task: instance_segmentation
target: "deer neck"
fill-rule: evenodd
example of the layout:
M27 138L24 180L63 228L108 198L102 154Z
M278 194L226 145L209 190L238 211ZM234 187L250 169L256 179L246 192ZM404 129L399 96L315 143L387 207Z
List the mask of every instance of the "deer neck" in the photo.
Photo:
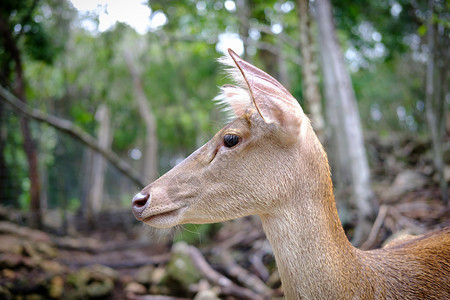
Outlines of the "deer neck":
M361 267L358 250L350 244L343 230L336 208L327 164L326 163L325 178L314 178L310 176L302 177L306 180L311 179L306 185L310 189L300 188L288 195L289 199L276 199L277 203L283 203L273 209L270 214L262 215L261 218L264 230L273 248L285 295L287 299L338 299L349 298L353 295L352 284L359 275ZM361 281L355 284L363 284Z

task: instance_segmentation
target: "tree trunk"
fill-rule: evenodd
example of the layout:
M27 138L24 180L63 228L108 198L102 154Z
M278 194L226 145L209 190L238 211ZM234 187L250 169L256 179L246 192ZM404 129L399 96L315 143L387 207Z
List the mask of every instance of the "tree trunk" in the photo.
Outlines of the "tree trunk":
M93 157L95 152L89 148L85 148L83 152L83 157L82 161L80 179L81 177L81 184L80 199L81 203L79 213L83 217L84 221L89 219L89 215L90 205L89 198L91 183L92 178L91 167L93 161Z
M277 64L278 66L279 80L286 89L290 90L291 88L291 83L289 79L290 78L287 67L285 54L283 50L283 44L281 40L278 40L277 43L279 51L279 55L277 57L278 61Z
M282 46L283 42L280 40L279 36L266 33L262 31L262 36L261 40L267 40L272 37L275 41L274 43L267 41L261 41L257 43L257 47L259 50L259 55L261 60L264 64L264 69L281 83L286 89L290 90L290 84L286 61L286 53L283 51Z
M133 62L132 57L130 52L124 51L124 57L133 81L135 97L136 102L138 106L139 112L146 126L145 144L143 154L143 166L142 174L144 179L149 183L156 179L158 174L158 143L156 127L156 119L153 113L149 102L142 87L141 74Z
M6 136L2 133L7 132L3 130L4 124L4 120L6 113L4 113L4 107L3 103L0 103L0 198L2 201L10 201L16 198L10 197L11 191L9 190L10 180L10 176L5 157L5 150L4 150L6 142ZM12 202L17 204L17 201Z
M243 40L244 48L244 52L242 56L244 60L249 61L249 58L247 52L249 37L249 33L250 25L249 21L251 20L250 15L250 9L249 5L248 0L236 0L237 11L237 15L239 20L239 34L242 40Z
M104 181L106 169L106 161L102 155L98 153L93 153L92 162L90 165L90 169L91 179L89 183L90 184L87 202L87 209L86 214L87 220L90 224L94 224L94 218L100 212L103 197L104 185ZM96 113L96 118L99 123L98 137L99 145L105 148L110 148L112 140L111 134L110 117L109 108L103 104L99 106L99 107Z
M349 74L345 66L344 59L337 38L332 18L332 8L329 0L316 1L317 20L319 27L319 39L321 48L322 64L327 102L332 110L333 115L329 110L327 115L330 125L335 125L331 128L334 137L339 146L335 149L339 150L339 161L335 161L335 165L339 164L339 175L342 175L342 170L349 170L351 190L358 212L358 221L353 239L354 244L359 245L367 239L375 213L374 197L370 184L370 173L364 145L362 130L356 99Z
M20 117L20 125L23 138L23 145L28 164L28 169L30 184L30 216L29 223L32 228L41 228L40 188L40 184L38 166L38 156L36 144L31 135L28 119L22 115ZM20 51L13 36L6 20L0 17L0 34L2 35L4 48L11 58L14 63L14 93L21 101L26 102L25 93L25 80L23 74L21 55Z
M442 81L442 79L446 79L446 66L443 67L441 72L437 72L438 76L443 78L435 78L435 52L439 50L439 44L436 39L435 25L433 21L434 11L434 0L428 0L428 7L427 30L427 39L428 55L426 77L426 95L425 99L426 107L426 117L432 140L433 158L434 166L438 174L440 187L443 200L446 204L448 201L448 194L444 171L445 165L443 159L443 152L442 145L445 132L445 111L444 109L446 92L440 93L435 91L435 84L438 83L442 90L446 90L446 80ZM448 50L449 49L444 49L444 57Z
M303 63L302 67L303 77L303 88L304 92L303 95L308 106L311 117L313 127L317 135L322 142L324 141L324 134L325 122L323 116L321 98L318 83L318 78L317 74L318 70L314 57L314 51L313 49L314 45L311 34L311 23L309 11L309 0L297 0L297 10L299 18L300 48Z
M342 132L338 132L339 129L344 127L343 120L339 117L342 113L339 109L339 105L335 98L336 92L332 85L336 82L335 74L324 69L333 65L333 57L329 54L329 50L325 50L326 43L331 44L331 40L325 41L325 39L330 39L331 32L320 32L319 40L321 51L320 51L322 66L322 71L324 79L324 92L325 96L327 125L329 129L327 133L330 146L329 151L330 162L332 170L334 183L336 187L336 200L339 213L342 223L348 223L351 221L350 200L340 196L349 194L345 192L351 184L351 179L350 162L346 153L346 141L342 136ZM319 17L317 16L319 28L323 27L320 23Z
M29 223L30 227L40 229L42 226L41 221L40 192L40 184L38 166L38 155L37 151L36 144L31 135L28 119L24 116L20 116L20 125L23 137L23 145L26 155L29 167L28 171L30 182L30 218ZM15 94L22 99L24 99L24 88L22 84L17 84L17 88L15 90Z

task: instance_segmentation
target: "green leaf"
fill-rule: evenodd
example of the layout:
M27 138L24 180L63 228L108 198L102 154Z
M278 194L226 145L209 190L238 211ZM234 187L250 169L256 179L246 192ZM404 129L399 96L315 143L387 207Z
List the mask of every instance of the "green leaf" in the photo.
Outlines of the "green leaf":
M427 26L425 24L421 24L423 25L419 26L418 30L418 34L423 37L423 35L424 37L427 31Z

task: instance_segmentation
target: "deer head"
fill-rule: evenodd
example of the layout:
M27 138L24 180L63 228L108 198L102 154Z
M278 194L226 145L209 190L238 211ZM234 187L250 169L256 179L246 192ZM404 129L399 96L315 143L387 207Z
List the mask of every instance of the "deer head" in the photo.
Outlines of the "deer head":
M162 228L188 223L198 224L224 221L254 214L261 215L268 214L278 206L289 200L290 196L304 185L313 185L317 182L309 169L316 167L304 149L311 148L311 143L305 143L306 139L316 139L311 127L309 120L296 100L279 82L261 70L246 62L230 49L230 58L221 59L223 63L230 67L229 73L239 86L226 85L221 88L221 93L216 99L227 105L236 118L217 133L212 139L167 173L146 187L132 199L132 206L135 217L149 225ZM320 146L314 148L324 154L320 143L312 143ZM298 179L305 176L305 180Z

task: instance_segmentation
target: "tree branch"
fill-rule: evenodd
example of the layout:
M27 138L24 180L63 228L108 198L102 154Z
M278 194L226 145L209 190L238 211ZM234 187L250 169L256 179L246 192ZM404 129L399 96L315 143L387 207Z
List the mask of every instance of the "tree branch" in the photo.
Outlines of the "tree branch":
M270 26L263 24L259 23L254 25L253 26L253 27L260 31L273 36L279 36L280 39L285 43L291 46L295 49L299 49L300 47L300 42L295 39L291 37L287 34L283 32L277 33L279 34L274 34L271 29Z
M265 285L263 281L258 277L252 273L245 269L235 262L230 252L227 249L215 248L217 256L222 260L223 266L228 274L235 278L245 286L248 288L265 297L270 298L273 292L269 287Z
M186 254L190 256L196 268L211 282L220 287L223 294L234 296L243 299L262 300L263 297L245 288L239 286L234 283L229 279L223 275L216 271L210 266L201 253L196 247L192 246L186 246L182 251Z
M147 185L142 180L140 174L130 166L127 162L122 159L115 153L109 149L101 146L97 140L70 121L56 117L57 116L50 115L36 109L31 108L16 97L1 85L0 88L0 98L13 107L18 112L26 116L47 124L65 133L70 135L92 149L100 154L104 157L123 174L129 178L140 187Z

